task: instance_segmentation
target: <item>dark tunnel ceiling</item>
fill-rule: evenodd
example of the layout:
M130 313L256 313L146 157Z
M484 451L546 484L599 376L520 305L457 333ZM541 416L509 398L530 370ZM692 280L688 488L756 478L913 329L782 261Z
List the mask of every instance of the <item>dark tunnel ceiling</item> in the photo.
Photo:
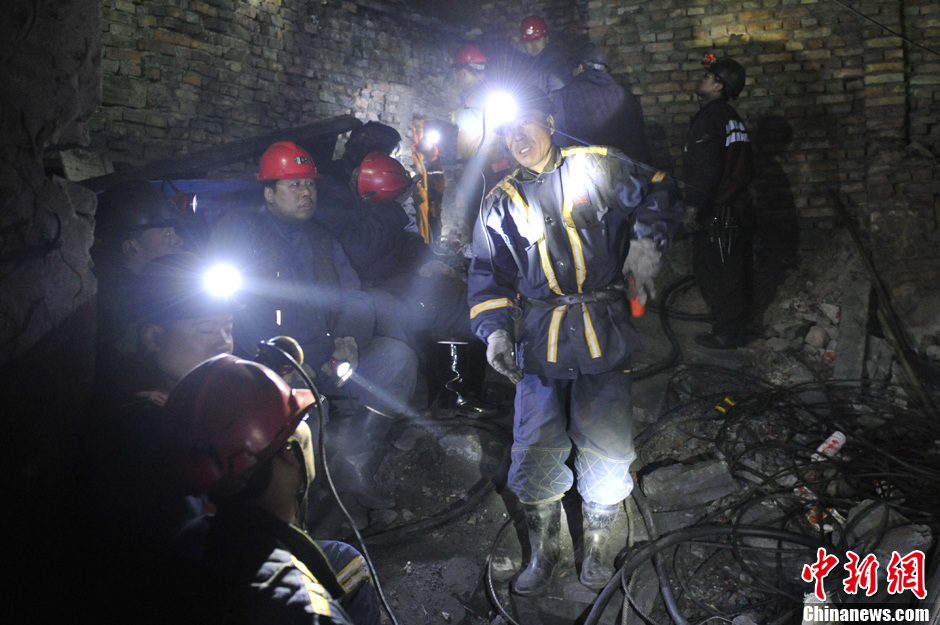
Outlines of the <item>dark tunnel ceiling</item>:
M465 24L470 23L479 12L479 7L485 0L462 0L458 2L449 0L401 0L404 4L417 13L442 20L443 22Z

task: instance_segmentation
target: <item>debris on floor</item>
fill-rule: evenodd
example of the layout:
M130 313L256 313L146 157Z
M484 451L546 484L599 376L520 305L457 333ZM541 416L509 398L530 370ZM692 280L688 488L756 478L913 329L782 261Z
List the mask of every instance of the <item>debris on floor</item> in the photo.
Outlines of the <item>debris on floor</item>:
M520 506L505 486L512 426L512 388L488 370L487 400L500 404L500 411L483 419L453 410L419 411L402 421L376 479L399 503L399 510L359 511L355 517L399 623L449 623L467 625L633 623L669 623L676 613L689 622L771 623L798 622L804 598L814 587L802 578L804 567L814 564L819 547L839 557L839 566L826 580L826 589L835 603L865 600L841 589L846 550L878 558L882 601L892 554L930 553L940 526L940 425L924 413L909 393L892 346L881 336L871 335L870 309L853 292L867 279L845 269L853 263L850 250L837 259L808 258L784 280L775 283L754 339L744 348L716 355L695 346L692 336L703 330L702 305L694 288L678 292L670 308L688 317L669 320L682 356L674 364L634 382L635 438L639 457L632 467L638 487L615 526L611 545L634 605L625 602L619 578L600 596L578 582L581 537L578 495L569 492L563 524L563 563L545 596L521 598L508 591L513 577L525 564L528 548ZM638 372L655 365L672 350L655 313L635 321L644 341L635 363ZM829 454L818 451L836 430L845 434L845 445ZM330 530L352 539L349 522L338 522ZM858 370L854 380L835 379L835 371ZM664 601L662 587L670 587L673 595ZM850 351L860 341L869 348Z

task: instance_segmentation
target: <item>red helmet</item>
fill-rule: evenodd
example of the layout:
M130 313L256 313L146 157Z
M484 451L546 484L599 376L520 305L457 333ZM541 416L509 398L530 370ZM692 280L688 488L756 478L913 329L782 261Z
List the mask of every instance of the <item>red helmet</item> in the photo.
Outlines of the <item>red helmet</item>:
M278 142L270 146L262 157L257 175L258 180L303 179L320 177L312 157L302 148L291 142Z
M523 42L530 42L543 38L548 35L548 26L544 19L538 16L529 16L522 21L520 28L520 35Z
M366 202L379 202L395 200L401 196L412 184L411 177L405 168L396 160L375 150L367 155L361 162L357 184L358 193Z
M476 46L469 44L465 44L457 52L454 58L453 66L456 68L463 66L469 66L474 69L481 70L485 69L487 60L483 52Z
M221 497L231 496L244 488L248 479L257 467L275 455L294 434L307 410L314 402L314 395L306 389L291 389L282 378L261 364L222 354L204 362L187 374L172 391L165 404L166 441L174 469L186 492Z

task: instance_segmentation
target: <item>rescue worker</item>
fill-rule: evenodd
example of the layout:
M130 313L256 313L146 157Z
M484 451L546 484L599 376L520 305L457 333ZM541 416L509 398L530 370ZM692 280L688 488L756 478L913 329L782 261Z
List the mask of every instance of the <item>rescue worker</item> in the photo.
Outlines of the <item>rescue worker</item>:
M435 258L427 245L421 245L420 266L412 265L409 271L390 275L377 287L392 294L399 304L398 312L408 333L428 366L425 370L432 399L438 408L455 409L475 415L492 413L492 409L481 401L483 394L482 386L486 365L484 353L471 343L474 339L470 329L466 281L452 267ZM358 172L357 187L361 197L367 204L383 201L393 201L404 193L410 194L411 180L399 162L378 153L371 153L363 162ZM429 345L421 345L425 337L438 344L434 355L426 352ZM444 369L451 378L443 382Z
M400 163L397 156L400 149L401 135L395 128L379 122L370 121L351 131L341 158L330 161L321 172L322 178L318 183L319 209L314 215L314 220L329 230L340 242L362 281L369 282L368 271L384 271L383 267L377 267L370 259L388 252L390 244L402 232L420 235L417 212L409 189L403 189L400 197L396 198L405 215L384 205L371 209L365 209L358 200L357 179L360 166L368 155L376 152ZM359 203L359 210L350 210L350 206ZM412 176L408 173L409 184Z
M162 560L169 540L180 527L202 511L202 500L182 497L171 485L162 454L155 444L161 433L162 406L173 387L192 369L208 358L233 351L232 327L235 304L226 298L212 296L202 286L205 264L193 254L179 253L158 257L143 267L137 278L134 307L139 317L139 352L96 367L98 378L85 418L77 435L75 476L76 504L69 508L69 527L78 537L76 548L87 551L79 559L83 564L83 574L96 583L84 593L102 622L125 618L131 612L143 618L142 609L152 598L154 609L164 602Z
M745 68L732 59L715 60L710 56L703 75L695 88L702 105L692 120L685 146L686 205L689 211L688 223L693 230L693 260L696 282L714 317L712 332L695 336L697 344L714 349L732 349L745 345L750 303L750 270L754 217L748 186L754 177L753 154L747 129L730 102L739 96L745 84Z
M336 541L313 541L302 529L302 517L315 468L312 432L305 419L315 400L310 390L291 389L276 373L261 364L222 354L198 366L177 385L166 402L164 445L180 491L192 495L205 495L216 505L216 513L198 518L185 527L174 541L180 619L198 623L302 623L380 625L379 600L362 556L350 546Z
M418 233L407 229L408 217L403 206L410 201L416 181L399 161L378 151L368 154L352 171L348 179L341 181L331 176L324 176L322 200L313 216L314 221L328 231L339 241L361 281L363 288L372 296L378 314L377 322L383 334L414 344L416 332L427 332L438 338L470 337L464 282L454 272L437 260L429 247Z
M639 338L631 323L625 275L633 279L641 304L654 292L653 278L684 214L675 183L662 172L649 172L611 147L555 148L553 106L545 93L533 88L518 95L519 116L501 130L506 145L520 166L488 195L475 230L469 287L472 328L487 345L487 358L494 369L516 383L514 437L508 485L523 505L531 549L530 562L513 583L515 593L525 595L541 592L549 582L559 558L561 500L575 478L566 464L572 446L584 521L584 557L579 579L593 590L604 586L613 572L605 547L622 501L632 492L629 464L634 460L629 369Z
M646 140L642 109L638 98L618 84L610 77L606 50L595 44L588 44L579 51L572 81L550 95L556 109L555 120L556 124L555 143L560 147L584 145L606 145L614 147L639 163L649 163L649 154Z
M440 152L439 145L441 132L435 127L442 125L428 119L415 117L412 126L412 157L418 180L415 197L417 223L419 232L427 244L440 241L441 225L441 199L444 181L439 161Z
M226 297L213 296L205 289L204 280L208 264L194 254L180 252L159 257L149 262L140 272L131 303L137 318L137 353L121 358L113 367L98 366L100 387L110 390L100 397L126 402L138 393L144 399L155 399L161 406L171 388L197 364L220 353L231 353L234 348L232 334L236 304Z
M149 261L160 256L178 252L184 243L176 231L180 224L179 215L170 201L152 184L146 181L132 181L112 186L100 194L96 212L95 240L91 251L98 284L97 302L99 359L102 363L121 354L133 354L136 348L137 322L132 305L137 276Z
M470 329L465 277L440 260L415 232L374 227L384 219L379 213L401 210L400 202L411 196L415 181L398 161L378 152L372 152L353 173L353 180L346 188L355 188L359 196L353 201L336 197L332 208L324 212L323 225L335 234L349 254L358 258L363 282L375 302L379 325L404 335L418 354L428 381L430 398L439 408L456 409L473 414L485 414L492 410L479 401L483 396L482 382L486 366L484 353L467 347L474 338ZM446 370L460 379L444 385L441 378Z
M320 390L328 396L350 398L355 406L351 417L333 420L332 451L337 454L334 473L341 490L354 494L363 507L390 508L395 501L377 490L372 477L384 455L386 439L394 417L406 410L416 384L417 358L405 342L377 333L374 300L360 288L360 281L338 241L312 219L318 205L317 180L320 176L310 154L292 142L277 142L263 154L257 176L264 186L265 205L225 214L210 235L210 257L234 264L244 275L244 285L239 294L245 308L237 314L233 340L242 353L251 354L258 342L280 334L290 336L299 343ZM350 362L355 372L348 382L338 377L335 363Z
M456 154L445 154L444 168L446 181L443 198L441 243L443 248L450 251L458 250L470 241L473 227L484 194L509 172L509 157L491 129L487 129L486 108L494 87L486 78L487 58L477 46L467 44L458 49L453 61L454 75L460 91L460 103L453 113L453 120L457 128Z
M367 154L351 168L333 166L318 182L318 207L311 218L314 222L331 233L339 242L363 285L369 288L379 286L395 276L415 274L429 251L419 234L407 228L411 222L403 205L409 202L414 183L411 176L397 160L379 151L374 151Z
M510 83L526 82L549 94L554 91L563 87L571 80L571 67L565 53L550 41L549 27L541 16L529 15L521 22L519 32L519 44L523 50L508 54L500 63L499 73L503 80Z

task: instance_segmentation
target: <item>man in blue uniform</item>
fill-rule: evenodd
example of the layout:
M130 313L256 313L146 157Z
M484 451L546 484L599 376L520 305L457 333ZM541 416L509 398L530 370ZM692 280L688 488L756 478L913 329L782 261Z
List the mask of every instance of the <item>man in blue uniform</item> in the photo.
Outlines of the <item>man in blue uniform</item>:
M630 494L633 485L628 466L634 460L629 369L639 336L631 325L625 276L633 278L642 304L653 294L653 280L663 250L667 249L684 214L675 183L662 172L648 173L615 149L600 147L558 149L552 143L554 124L550 99L539 89L526 88L519 95L519 116L501 130L506 145L520 166L488 195L474 234L474 254L469 275L470 324L478 337L487 342L487 357L492 366L516 384L514 439L509 485L524 506L532 554L528 567L516 578L514 589L517 594L535 594L548 584L559 555L560 501L575 479L565 463L574 445L574 465L583 502L585 547L580 581L591 588L601 588L613 571L603 551L621 503Z
M417 357L404 342L378 332L373 299L364 291L339 242L311 219L318 205L317 179L320 175L310 155L294 143L274 143L262 156L258 176L264 186L265 205L226 214L215 227L210 238L210 254L214 259L227 261L239 267L246 279L239 298L244 307L235 315L234 342L240 353L253 354L259 341L279 335L291 336L300 344L321 391L330 396L345 395L357 402L353 417L334 420L332 441L343 453L336 456L334 475L342 490L352 492L363 506L374 509L394 506L394 500L377 491L372 477L382 459L384 444L395 414L401 414L407 407L416 385ZM357 372L344 386L331 363L348 360Z
M733 59L710 61L695 91L701 100L701 107L692 120L685 148L686 203L692 217L694 274L702 295L715 317L711 333L695 336L698 343L711 349L732 349L746 344L746 327L749 313L750 267L754 221L753 210L747 188L754 176L753 157L749 136L741 118L729 102L739 95L745 84L745 69Z

